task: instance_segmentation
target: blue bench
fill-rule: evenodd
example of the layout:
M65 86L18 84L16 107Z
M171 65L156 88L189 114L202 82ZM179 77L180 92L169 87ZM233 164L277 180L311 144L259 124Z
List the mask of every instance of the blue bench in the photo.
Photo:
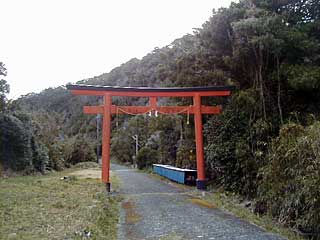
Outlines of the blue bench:
M197 176L197 171L195 170L178 168L168 165L157 164L153 164L153 172L159 175L179 183L186 184L190 185L195 184Z

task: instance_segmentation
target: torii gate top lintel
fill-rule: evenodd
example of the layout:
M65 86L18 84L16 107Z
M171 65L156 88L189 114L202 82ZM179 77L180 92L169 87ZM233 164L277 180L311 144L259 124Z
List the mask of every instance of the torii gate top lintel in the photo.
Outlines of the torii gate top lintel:
M84 85L78 84L76 85L66 85L67 89L71 91L74 95L79 95L104 96L104 104L100 106L84 106L84 112L88 114L103 114L102 168L102 181L107 185L107 191L110 191L110 183L109 179L110 165L110 143L111 121L111 115L118 113L140 114L153 111L166 114L173 114L186 113L195 115L196 154L197 162L197 189L205 189L206 185L205 170L203 148L202 125L202 114L219 114L221 111L221 106L207 106L201 105L201 97L210 96L229 96L234 88L233 86L218 86L204 87L160 88L136 87L122 87L110 86ZM112 96L143 97L149 97L149 106L123 106L119 107L112 104ZM193 106L157 106L157 97L193 97Z
M74 85L71 84L66 86L68 90L77 95L87 95L102 96L106 94L110 94L112 96L135 96L146 97L151 96L178 97L189 96L191 97L197 94L201 96L229 96L234 88L233 86L221 86L199 87L185 87L163 88L135 87L127 87L109 86L87 85L78 84Z

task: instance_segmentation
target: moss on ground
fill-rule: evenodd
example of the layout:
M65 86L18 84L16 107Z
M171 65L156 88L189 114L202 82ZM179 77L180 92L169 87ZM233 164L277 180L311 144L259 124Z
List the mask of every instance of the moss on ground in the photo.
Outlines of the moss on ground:
M0 179L0 227L1 239L23 239L27 240L48 239L86 239L90 234L90 239L108 239L112 240L117 238L117 227L119 215L119 205L120 197L116 195L106 195L104 186L99 179L85 178L78 178L76 173L65 179L62 177L71 175L74 171L68 171L50 174L45 176L25 176ZM116 178L112 177L113 188L117 186L118 182Z

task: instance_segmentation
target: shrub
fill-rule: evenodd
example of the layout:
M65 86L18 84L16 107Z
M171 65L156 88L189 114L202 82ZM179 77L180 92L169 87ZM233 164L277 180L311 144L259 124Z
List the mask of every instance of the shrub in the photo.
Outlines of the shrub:
M178 143L177 153L176 160L176 166L179 167L185 168L196 169L196 152L195 145L193 140L188 140L180 139Z
M66 167L70 167L75 164L82 162L96 162L96 155L94 147L95 147L90 138L82 135L76 135L78 136L68 137L66 136L62 139L56 139L52 144L48 146L49 152L49 163L47 169L62 170Z
M33 126L31 120L27 114L20 113L15 116L11 115L0 114L0 137L1 135L0 144L0 161L2 161L3 167L5 169L10 169L16 171L31 171L35 170L43 172L46 167L48 163L48 150L39 142L36 139L33 132Z
M74 139L74 143L70 146L72 146L72 150L70 155L65 156L66 158L66 164L69 165L73 165L82 162L91 162L89 161L95 162L96 160L96 155L94 150L94 146L90 141L89 139L84 136L79 136Z
M133 158L132 158L135 154L135 145L131 134L128 130L122 129L118 129L114 134L111 140L111 152L112 156L116 158L118 161L123 162L128 162L133 163Z
M273 140L269 156L269 160L266 167L262 168L259 175L262 179L258 192L260 201L264 203L271 214L282 222L305 231L319 232L320 228L320 140L320 122L317 122L306 128L297 124L289 124L285 125L281 128L279 137Z
M147 146L146 146L139 150L137 157L137 167L140 169L151 167L153 163L157 163L159 158L158 153L157 151Z
M65 161L65 159L63 153L63 147L64 147L62 142L57 141L52 144L47 146L49 151L49 160L48 169L51 170L59 170L57 171L64 169L66 164Z
M31 142L31 146L33 153L33 165L36 170L43 173L46 169L48 165L49 162L48 149L45 145L41 143L36 141L35 137L32 137Z
M239 92L232 97L230 102L222 114L218 116L211 118L204 127L204 134L207 140L206 147L206 156L207 176L210 178L215 178L217 183L221 185L226 189L251 197L255 197L257 185L257 175L259 167L262 166L265 158L271 129L270 125L261 119L253 121L250 114L251 110L254 109L255 101L250 90Z
M9 115L2 115L0 120L1 138L1 159L3 162L5 168L9 168L13 170L18 171L24 170L27 168L31 168L32 160L32 154L30 146L30 138L29 133L25 129L23 123L17 118L13 116Z

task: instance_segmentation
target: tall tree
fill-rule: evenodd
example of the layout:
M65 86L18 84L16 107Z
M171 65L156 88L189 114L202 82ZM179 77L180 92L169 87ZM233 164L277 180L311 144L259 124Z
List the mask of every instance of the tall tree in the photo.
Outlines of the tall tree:
M0 112L4 112L7 99L5 95L9 93L10 89L9 85L6 80L2 79L0 79ZM1 76L5 77L7 74L7 70L3 62L0 62L0 76Z

